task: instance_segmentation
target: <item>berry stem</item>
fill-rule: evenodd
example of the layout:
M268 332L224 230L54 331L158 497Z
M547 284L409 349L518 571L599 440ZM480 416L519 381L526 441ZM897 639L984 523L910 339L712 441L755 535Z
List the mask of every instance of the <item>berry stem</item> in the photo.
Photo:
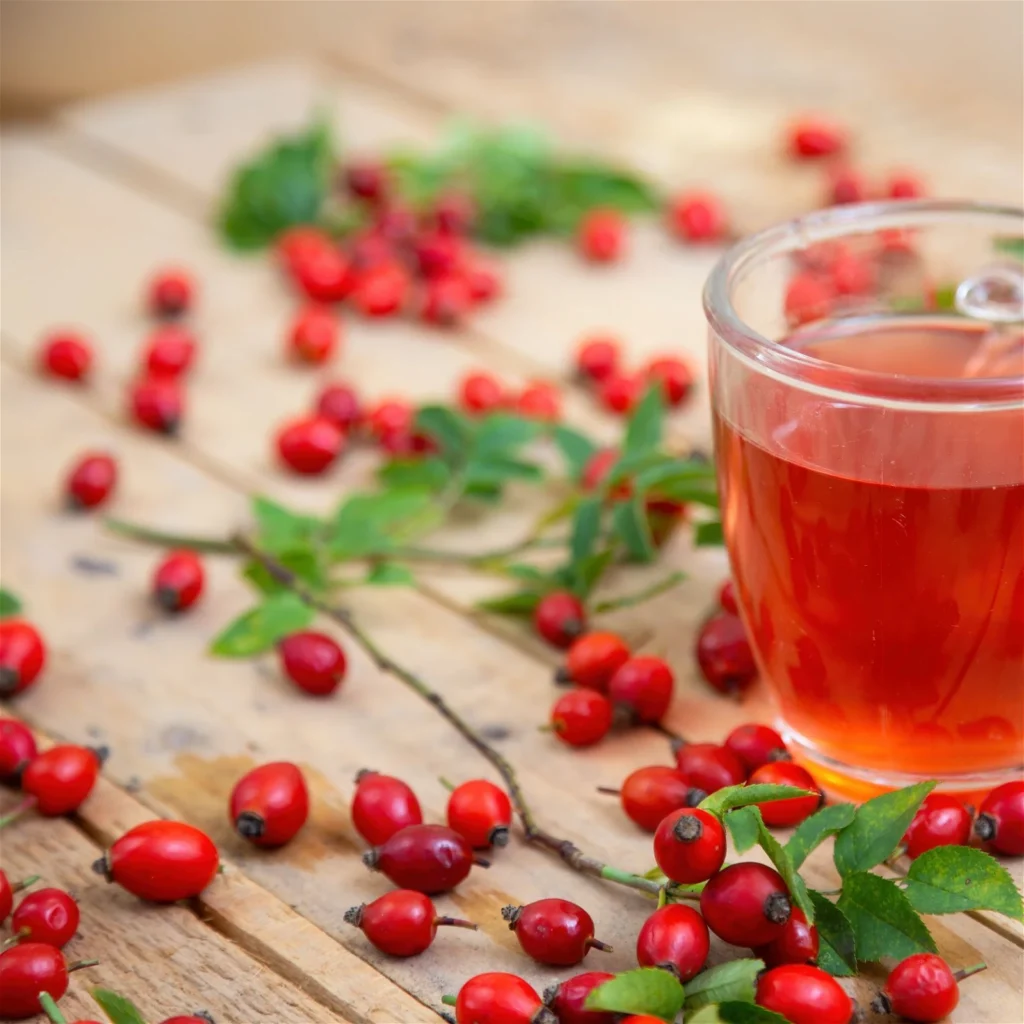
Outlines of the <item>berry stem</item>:
M58 1007L52 996L47 992L43 991L38 994L38 999L40 1006L52 1024L67 1024L66 1019Z
M442 916L434 919L435 926L450 926L474 930L478 930L478 925L467 920L454 918L446 916Z
M17 805L8 813L0 818L0 831L20 818L25 813L30 810L36 805L37 801L36 797L27 797Z
M450 994L446 994L441 997L441 1002L445 1005L454 1006L457 1004L457 1000L456 996Z
M595 604L593 608L594 612L600 614L634 606L675 588L686 579L686 574L677 570L646 588Z
M589 939L586 944L588 948L610 953L614 952L613 947L608 944L596 939Z
M443 776L439 776L438 780L442 787L450 793L454 791L456 787L452 782Z
M95 958L90 960L82 960L76 961L67 965L67 970L69 973L98 965L101 962Z
M218 538L193 536L170 533L156 530L113 518L106 517L103 524L112 532L130 539L170 548L191 550L197 552L217 554L238 554L238 549L231 541Z
M987 964L982 962L973 966L959 970L954 973L954 977L958 983L969 977L987 969Z
M596 787L596 791L601 794L608 795L618 796L621 794L621 790L611 787L606 787L600 786Z
M0 945L0 949L6 949L21 942L25 938L31 934L30 929L24 928L18 932L10 936Z
M36 875L32 875L18 882L14 883L11 887L12 892L18 892L34 884L40 880L41 876L37 874Z

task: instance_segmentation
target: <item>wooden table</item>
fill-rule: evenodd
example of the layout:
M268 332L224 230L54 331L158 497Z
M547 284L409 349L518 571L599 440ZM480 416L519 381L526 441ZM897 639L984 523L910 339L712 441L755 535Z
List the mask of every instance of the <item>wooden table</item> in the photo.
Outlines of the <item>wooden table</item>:
M112 448L124 471L113 512L167 529L222 534L246 522L247 493L256 491L318 511L370 479L370 459L348 458L326 484L294 482L274 469L268 449L268 426L308 404L317 375L281 366L280 335L292 304L264 259L240 260L222 251L209 228L210 206L231 166L272 132L295 126L324 101L352 153L434 138L447 110L455 108L547 118L575 142L593 145L676 183L702 177L723 190L743 230L809 205L818 177L786 169L776 152L777 130L795 102L791 89L750 97L724 80L699 90L687 74L668 97L670 62L660 53L628 97L616 96L590 66L554 67L550 39L533 65L547 71L518 88L500 61L451 39L432 68L429 46L413 46L379 13L355 25L329 61L287 60L72 107L44 127L10 128L3 144L3 582L21 595L52 646L47 678L12 709L50 738L110 744L113 753L98 788L73 821L26 820L3 834L3 867L13 878L34 871L79 893L84 923L68 952L102 958L91 979L132 997L152 1020L204 1006L221 1024L436 1021L440 996L480 969L516 969L540 985L569 974L525 962L500 915L501 906L556 894L586 904L616 951L592 968L627 969L647 902L571 872L517 840L440 905L481 925L479 933L443 934L429 954L404 962L381 957L342 919L345 908L384 892L384 881L365 870L347 809L354 772L368 764L412 781L431 820L442 818L446 794L436 779L491 775L489 767L414 696L355 652L345 689L328 705L298 698L266 663L211 661L204 653L211 636L250 602L230 563L211 559L209 595L190 615L155 620L144 597L155 553L109 537L90 517L69 517L58 510L57 482L69 461L85 447ZM533 244L508 258L508 297L456 335L431 334L406 322L369 325L351 317L341 371L372 395L446 396L464 370L484 363L511 380L561 373L580 333L597 326L622 331L635 355L676 347L703 363L704 334L698 295L716 252L680 248L649 225L637 230L628 263L609 272L586 269L562 244ZM655 735L615 739L582 754L559 748L535 729L551 701L552 654L514 626L478 618L472 605L485 591L471 576L434 571L409 590L359 591L351 602L374 636L432 683L516 764L541 821L613 863L641 871L650 864L649 843L594 786L617 783L632 767L665 760L664 741ZM841 91L873 165L892 160L925 166L939 189L1012 199L1021 189L1020 149L1004 107L986 113L1000 129L956 147L961 128L923 115L907 96L884 118L857 86L869 81L867 64L850 65ZM203 290L197 322L204 344L183 437L166 443L125 426L121 396L145 328L137 298L152 269L178 260L196 272ZM665 558L691 575L684 588L607 621L674 664L681 684L669 723L681 732L717 740L736 724L768 715L765 693L757 689L741 706L715 697L695 677L690 654L696 625L727 569L721 551L694 551L682 537ZM88 872L101 846L156 812L207 828L223 852L226 871L192 907L147 907ZM989 973L965 987L956 1022L1021 1022L1024 931L1002 919L980 914L930 921L942 952L957 964L987 960ZM274 853L255 851L233 836L226 819L226 794L245 769L272 758L301 762L315 797L311 823L293 845ZM41 381L31 370L39 335L55 323L81 324L96 341L100 365L93 386L76 390ZM526 497L501 514L451 531L439 541L478 549L516 539L537 509ZM707 443L707 394L704 388L672 428L699 443ZM581 394L570 395L569 417L610 437L610 429ZM80 975L63 1004L69 1016L94 1016ZM808 863L808 874L826 889L835 881L827 849ZM851 985L865 1006L877 977Z

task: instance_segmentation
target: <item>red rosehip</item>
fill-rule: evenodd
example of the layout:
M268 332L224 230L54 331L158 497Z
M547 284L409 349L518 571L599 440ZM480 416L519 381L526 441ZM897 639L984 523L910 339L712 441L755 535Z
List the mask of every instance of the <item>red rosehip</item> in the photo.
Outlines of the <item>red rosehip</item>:
M771 762L788 760L789 756L781 736L774 730L767 726L759 724L744 724L733 729L726 738L723 745L734 754L748 771L752 772Z
M379 443L382 450L395 458L412 459L438 451L436 443L429 435L419 431L400 431L387 434L381 437Z
M461 239L453 235L437 232L431 232L421 235L414 243L414 254L421 275L427 279L438 278L457 279L457 273L460 269L464 254L464 244ZM465 295L468 299L468 288Z
M463 273L473 303L486 303L499 296L504 288L501 273L497 265L478 256L474 256L465 267Z
M693 192L683 194L672 200L668 208L668 222L670 230L681 240L698 243L716 241L722 238L726 229L726 217L721 201L716 195L704 192Z
M441 195L435 200L430 219L440 234L465 235L471 228L476 215L475 204L471 196L463 192L452 191Z
M311 364L322 364L331 358L338 346L340 335L340 323L335 314L328 308L313 304L300 311L291 324L287 339L288 352L294 360Z
M77 510L93 508L103 503L114 489L117 479L117 464L111 456L105 453L93 452L83 456L75 463L67 477L64 487L65 503L69 508Z
M833 155L843 150L847 144L844 130L835 122L818 116L806 116L795 122L789 127L788 142L789 149L794 158L807 159Z
M538 900L524 906L507 906L502 909L502 915L516 935L521 947L526 954L541 963L558 966L569 966L582 962L591 948L611 952L610 947L594 938L594 921L585 909L564 899L550 898Z
M362 423L362 407L357 393L351 385L340 383L333 383L325 386L317 398L315 409L316 415L329 421L346 434L357 428Z
M773 869L755 862L744 862L726 867L710 878L701 893L700 904L701 912L708 927L723 940L735 945L754 947L770 943L782 934L791 913L791 907L784 879Z
M678 770L667 766L657 765L636 769L624 781L618 794L624 811L629 818L641 828L649 832L655 832L659 824L671 813L681 808L696 806L706 795L703 791L692 788Z
M591 632L576 640L567 652L565 666L556 675L557 681L574 683L579 686L605 692L614 674L630 657L629 648L618 635L608 632Z
M665 403L671 407L679 406L691 391L694 380L693 373L689 365L683 360L676 357L660 357L650 361L644 370L643 375L649 384L660 383Z
M967 845L970 840L973 816L962 801L946 793L930 793L922 803L903 837L902 843L906 848L907 855L913 859L936 847L952 845Z
M351 815L354 827L367 842L374 846L380 846L406 826L422 824L422 813L418 800L410 787L399 779L364 769L356 776L356 787L351 806Z
M178 1015L164 1020L161 1024L214 1024L213 1018L205 1011L198 1011L197 1014L185 1016ZM80 1024L99 1024L99 1022L80 1022Z
M471 780L460 785L451 792L447 806L447 819L449 827L464 837L473 848L484 848L507 845L512 817L512 807L509 797L503 789L486 780Z
M560 648L569 648L586 628L586 611L582 603L576 596L566 591L555 591L542 598L535 608L533 619L535 628L539 635L553 646Z
M387 168L380 162L375 160L365 160L351 163L346 166L344 174L347 189L353 197L375 203L384 200L390 190L390 181Z
M540 997L528 983L518 976L501 972L490 972L474 976L461 987L456 1000L455 1013L457 1024L557 1024L555 1016L543 1004Z
M197 346L194 335L188 329L176 324L167 324L157 328L150 336L143 353L142 363L147 375L177 377L187 374L194 360Z
M758 804L763 820L770 827L791 827L799 824L819 808L824 798L812 776L801 766L789 761L777 761L762 765L753 772L748 780L750 784L784 785L812 791L815 795L768 801Z
M934 954L914 954L897 964L890 974L878 997L872 1004L872 1009L879 1013L893 1014L910 1021L929 1024L943 1020L954 1011L959 1001L958 981L986 968L984 964L954 974L942 958Z
M715 614L704 623L698 636L696 651L697 659L702 675L715 689L728 695L736 695L750 686L757 679L757 668L744 626L738 616L722 611Z
M798 327L802 325L827 318L831 312L835 294L834 287L830 281L806 272L800 272L791 278L787 287L784 300L784 310L786 319L790 327Z
M814 963L817 959L819 948L819 939L817 929L809 923L801 910L794 906L781 934L769 943L753 949L754 956L762 960L769 968L787 964Z
M854 1014L854 1003L835 979L817 967L801 964L792 964L773 968L758 977L755 1001L758 1005L779 1014L792 1024L850 1024Z
M505 394L501 383L490 373L480 371L467 374L458 385L458 402L461 409L470 415L491 413L501 408L505 402Z
M718 593L718 603L723 610L735 615L739 614L738 603L735 590L735 586L732 580L727 580L721 584Z
M18 720L0 717L0 783L17 784L25 767L37 754L37 746L32 732ZM7 915L0 914L0 923Z
M257 767L242 777L234 786L229 801L229 817L236 831L244 838L261 847L278 847L290 841L307 821L309 807L308 790L301 770L294 764L287 762L274 762Z
M852 168L840 167L832 170L829 174L828 181L827 202L832 205L841 205L862 202L867 198L867 186L861 173Z
M527 384L515 400L515 409L521 415L527 418L548 422L556 422L561 418L562 408L561 394L555 385L544 381L532 381Z
M70 971L92 965L94 961L67 965L62 953L52 945L28 941L14 946L0 954L0 1019L16 1020L34 1016L43 1012L39 999L40 994L47 993L55 1000L59 1000L67 990Z
M311 245L299 253L290 263L292 279L305 297L314 303L330 304L342 301L349 296L356 284L356 276L349 258L332 242L319 245Z
M388 436L410 432L415 418L415 410L405 399L387 399L380 402L370 410L366 417L366 430L377 442Z
M332 248L334 244L328 235L319 229L306 225L289 228L279 235L275 243L275 253L282 267L295 278L298 265L322 250Z
M875 272L871 263L863 257L853 254L845 254L836 258L830 270L831 283L836 295L845 296L861 297L870 295L875 290Z
M34 684L45 664L46 658L46 647L38 631L25 620L11 618L0 622L0 697L8 698L26 690Z
M147 293L147 301L150 312L157 317L166 318L174 318L188 311L194 302L195 286L193 278L187 271L180 269L170 269L158 273L149 283Z
M331 637L317 631L300 631L285 637L277 645L282 671L300 690L315 696L326 696L334 692L346 677L347 660L343 650Z
M148 376L135 381L129 388L129 408L131 416L136 423L152 431L170 436L176 435L180 428L185 406L184 394L178 381L171 377L163 376Z
M889 178L886 188L886 192L889 198L906 200L921 198L927 194L927 190L919 177L912 172L898 172Z
M392 202L388 205L377 209L372 230L373 235L387 242L389 246L407 248L415 237L418 227L418 219L414 210L407 206ZM355 257L358 245L352 250Z
M477 926L468 921L438 915L435 907L429 897L417 891L401 889L387 893L370 903L351 908L343 915L346 922L360 928L377 949L391 956L407 957L421 954L431 945L439 926L454 926L476 930Z
M106 752L71 744L63 744L49 748L31 761L22 774L21 789L36 801L32 804L38 812L46 816L58 816L76 811L89 795L98 777L102 757Z
M368 271L387 265L403 267L399 252L391 231L400 225L393 222L387 224L388 231L378 227L363 230L348 238L348 251L356 276L356 284L361 281Z
M303 475L317 475L326 471L344 449L345 437L341 430L330 420L318 415L300 417L289 421L278 430L276 441L277 452L283 464L296 473Z
M75 382L83 380L88 376L93 360L92 350L88 342L80 334L69 332L59 332L51 335L45 339L39 354L39 365L42 372L52 376Z
M708 929L701 916L694 908L678 904L669 904L655 911L645 922L640 931L637 941L637 961L641 967L656 967L669 971L684 983L693 978L705 965L710 949L710 938Z
M674 687L674 676L668 665L660 658L649 656L635 656L623 663L615 672L608 684L608 696L615 707L624 709L634 722L647 724L657 724L664 717L670 705Z
M457 325L465 318L472 306L472 299L465 278L452 274L430 277L426 282L422 305L420 309L420 317L424 322L445 327Z
M394 314L404 307L408 299L410 291L410 281L408 273L399 263L389 262L375 267L360 274L354 288L353 301L357 309L366 317L386 317Z
M193 551L182 550L171 552L159 563L153 575L152 588L156 602L165 611L174 613L184 611L196 603L203 591L205 579L205 570L199 557Z
M381 871L395 886L431 895L453 889L467 877L474 863L472 849L463 837L451 829L443 826L416 824L402 828L383 843L364 854L363 861L372 870Z
M613 716L613 706L607 698L594 690L578 689L565 694L556 701L551 713L551 726L556 737L568 745L576 747L589 746L603 739L611 728Z
M16 908L11 919L12 934L28 941L46 944L61 949L75 936L80 920L80 912L76 901L68 892L54 888L44 888L27 895Z
M586 214L581 221L577 233L577 244L580 252L589 262L606 263L616 261L623 255L626 244L627 223L624 217L617 210L607 209L595 209Z
M709 812L698 808L685 807L668 814L658 826L654 838L654 855L659 868L672 881L683 884L692 884L706 881L720 869L724 861L726 850L726 840L723 827L719 819Z
M154 820L135 826L114 842L105 855L93 864L93 870L142 899L159 903L169 903L197 896L212 882L217 873L219 861L216 847L206 834L193 826L178 821Z
M601 403L607 411L619 415L628 415L633 409L641 395L642 383L639 377L620 374L614 374L601 381L598 390L598 396Z
M586 338L580 345L576 354L576 371L581 378L591 381L600 382L616 374L620 368L621 354L620 342L612 336L597 335Z
M617 1024L619 1017L616 1013L588 1010L584 1008L588 996L593 990L606 982L614 979L616 975L606 972L595 971L582 973L544 991L544 1001L557 1018L559 1024Z
M974 826L975 834L992 850L1003 855L1014 856L1024 855L1024 779L1003 784L990 792L981 805L979 815Z
M710 794L726 787L743 783L746 776L746 772L740 760L726 747L710 743L687 743L679 748L676 753L677 767L691 786L701 789Z

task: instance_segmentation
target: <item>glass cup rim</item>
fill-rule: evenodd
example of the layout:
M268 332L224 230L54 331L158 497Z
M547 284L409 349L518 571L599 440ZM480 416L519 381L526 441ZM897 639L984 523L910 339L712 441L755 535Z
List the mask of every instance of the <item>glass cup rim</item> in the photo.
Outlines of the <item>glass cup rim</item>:
M1005 217L1024 222L1024 207L962 200L899 200L847 204L815 211L773 225L745 237L728 249L713 266L702 293L705 318L721 340L755 370L836 399L853 399L859 403L950 411L1024 409L1024 376L988 378L935 378L907 376L900 378L900 398L885 395L885 384L894 381L894 375L866 369L843 367L843 377L848 386L837 388L806 381L807 370L834 368L834 364L785 346L760 334L741 317L733 305L730 294L733 281L762 256L804 248L819 242L839 239L864 230L904 229L927 226L937 220L959 217ZM937 388L948 397L934 399Z

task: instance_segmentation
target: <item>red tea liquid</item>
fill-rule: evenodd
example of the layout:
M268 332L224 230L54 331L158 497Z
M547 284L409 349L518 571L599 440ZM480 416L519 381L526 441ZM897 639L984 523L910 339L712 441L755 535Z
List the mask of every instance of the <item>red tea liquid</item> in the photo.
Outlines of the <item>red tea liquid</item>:
M923 415L906 402L851 411L849 403L754 376L746 381L748 393L723 403L715 424L726 536L745 618L762 668L777 696L784 721L811 757L849 767L853 776L896 784L905 775L952 778L1011 771L1024 762L1024 421L1020 408L990 414L951 411ZM786 345L827 361L806 371L814 382L846 388L849 367L934 379L936 398L957 379L1024 376L1024 348L1006 335L993 339L979 326L950 321L906 326L894 323L817 330L788 339Z

